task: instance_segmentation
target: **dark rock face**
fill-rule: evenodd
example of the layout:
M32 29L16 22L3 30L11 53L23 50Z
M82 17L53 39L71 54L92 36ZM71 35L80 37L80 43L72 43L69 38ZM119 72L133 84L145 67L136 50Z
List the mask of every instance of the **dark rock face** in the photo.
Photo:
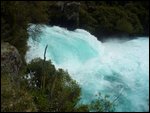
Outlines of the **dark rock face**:
M67 21L64 23L67 23L67 26L65 27L69 28L70 27L68 26L72 26L72 28L70 28L72 30L77 28L79 24L79 9L80 3L76 2L68 2L70 3L66 3L64 7L64 11L63 9L64 13L64 21Z
M48 10L55 12L55 14L53 14L53 18L52 18L50 23L53 23L53 25L56 25L67 28L70 30L72 30L76 29L79 25L79 11L80 3L78 2L60 1L58 2L54 5Z
M21 66L22 62L20 55L17 49L13 46L8 43L3 43L5 42L1 43L1 72L7 73L11 73L10 74L15 76L18 75L19 70Z

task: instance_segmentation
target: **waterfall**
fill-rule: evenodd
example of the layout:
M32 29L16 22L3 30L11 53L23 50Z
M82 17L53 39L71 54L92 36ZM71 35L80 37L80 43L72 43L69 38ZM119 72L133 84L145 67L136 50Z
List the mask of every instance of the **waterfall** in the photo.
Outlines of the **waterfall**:
M80 86L82 91L81 100L84 103L89 103L91 100L96 99L96 95L100 92L104 95L106 94L109 95L111 100L114 100L119 94L119 98L115 101L116 107L116 111L149 111L149 37L137 37L136 39L128 40L124 40L114 39L103 42L98 41L96 37L90 34L89 32L82 29L77 29L74 31L70 31L64 28L56 26L52 26L52 27L44 25L41 29L41 34L38 35L38 41L33 40L30 30L29 32L30 36L28 42L29 49L26 54L26 59L27 63L33 59L39 57L43 58L43 53L46 45L48 44L46 59L51 59L52 63L57 67L55 68L61 68L68 71L72 78L75 79ZM32 29L34 28L34 25L31 25Z

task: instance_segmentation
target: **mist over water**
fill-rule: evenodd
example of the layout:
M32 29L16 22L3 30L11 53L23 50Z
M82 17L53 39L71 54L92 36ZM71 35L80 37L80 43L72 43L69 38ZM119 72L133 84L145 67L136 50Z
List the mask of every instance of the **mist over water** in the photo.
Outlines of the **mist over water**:
M128 40L110 40L103 43L97 40L97 38L86 31L81 29L77 29L74 31L69 31L63 28L55 26L51 27L45 26L42 29L42 33L38 36L40 40L35 41L30 37L28 41L28 44L30 48L26 54L26 61L28 62L35 58L40 57L43 59L44 49L48 43L48 47L46 55L47 60L51 59L52 63L58 68L62 68L68 71L72 78L76 80L80 86L82 90L82 103L88 103L92 100L96 98L96 96L100 91L104 96L105 94L109 95L112 101L119 95L120 95L117 101L115 102L116 106L116 111L149 111L149 50L149 38L145 37L137 37L136 39ZM34 28L34 25L30 26Z

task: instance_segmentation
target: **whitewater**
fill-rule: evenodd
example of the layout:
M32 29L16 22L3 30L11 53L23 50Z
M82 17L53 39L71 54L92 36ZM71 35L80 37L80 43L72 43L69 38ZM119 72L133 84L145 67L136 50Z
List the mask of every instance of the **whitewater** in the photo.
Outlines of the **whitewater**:
M44 50L47 44L48 46L46 54L46 59L48 60L50 59L57 69L61 68L68 71L72 78L77 81L81 88L82 93L81 98L82 103L89 103L91 100L96 99L96 95L100 92L103 96L106 94L110 96L110 100L114 100L118 95L120 95L116 102L115 101L116 107L116 111L149 111L149 37L137 37L136 39L128 40L124 40L114 39L103 42L97 40L97 38L89 33L89 32L82 29L77 29L74 31L70 31L64 28L56 26L42 26L41 29L41 33L37 36L39 40L33 40L32 35L29 29L29 34L28 46L30 47L26 54L26 60L28 64L32 59L39 57L43 59L44 55ZM35 25L31 25L30 29L34 29Z

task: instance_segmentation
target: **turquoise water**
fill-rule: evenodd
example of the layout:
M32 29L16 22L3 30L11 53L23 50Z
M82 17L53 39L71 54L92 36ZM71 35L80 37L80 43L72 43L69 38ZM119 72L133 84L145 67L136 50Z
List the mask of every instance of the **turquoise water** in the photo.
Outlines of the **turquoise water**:
M48 47L46 57L47 59L51 59L56 68L62 68L66 70L70 73L71 77L77 81L80 86L82 90L82 102L87 103L96 98L96 96L100 91L103 95L107 93L112 101L119 95L120 95L119 99L115 102L116 106L116 111L149 111L149 50L149 38L143 37L137 37L137 39L129 40L109 40L103 43L97 40L97 38L86 31L81 29L77 29L74 31L69 31L63 28L56 26L51 27L45 26L41 27L42 31L41 35L38 35L39 41L32 40L31 35L28 41L30 48L26 55L26 61L29 62L34 58L39 57L43 58L44 50L46 45L48 44Z

